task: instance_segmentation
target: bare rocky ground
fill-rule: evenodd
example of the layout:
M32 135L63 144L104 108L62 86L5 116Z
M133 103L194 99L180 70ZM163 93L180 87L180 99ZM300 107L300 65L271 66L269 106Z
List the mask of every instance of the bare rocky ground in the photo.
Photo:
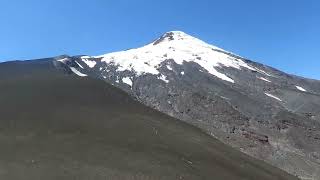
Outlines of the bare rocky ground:
M67 75L57 71L53 66L51 58L33 61L0 63L0 179L9 180L53 180L122 179L150 180L187 179L225 179L280 180L296 178L279 169L244 154L222 143L196 128L143 105L133 99L124 92L98 79L92 78L82 78L75 75ZM186 91L183 97L193 97L191 104L184 103L182 98L177 98L177 102L172 105L179 109L179 113L172 110L171 115L179 117L184 117L187 122L191 122L191 116L200 116L199 111L207 108L216 109L222 112L216 115L222 120L214 122L215 128L220 125L221 132L230 131L230 142L241 133L245 133L241 137L259 141L264 146L269 147L272 141L271 136L265 137L263 132L258 133L242 130L238 127L247 127L251 120L247 118L220 97L203 95ZM296 115L279 125L284 135L289 134L292 124L296 123L295 119ZM205 106L213 100L221 106L217 107L211 106ZM157 108L163 111L170 112L160 103ZM233 122L236 127L221 126ZM233 117L226 117L223 112L230 112ZM194 107L195 103L199 109L193 109L188 112L188 108ZM161 83L153 83L157 88L161 88ZM198 126L204 126L204 122L199 121ZM275 117L282 117L279 112ZM212 116L208 112L205 116ZM153 100L149 104L155 104Z

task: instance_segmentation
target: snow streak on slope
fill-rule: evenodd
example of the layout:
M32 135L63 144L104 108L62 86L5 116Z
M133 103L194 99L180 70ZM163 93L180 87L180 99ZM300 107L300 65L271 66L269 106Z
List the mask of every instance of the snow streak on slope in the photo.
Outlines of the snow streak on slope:
M264 94L270 97L282 102L283 101L279 98L271 94L267 93Z
M263 77L259 77L259 79L260 79L267 82L271 83L271 81Z
M169 59L174 60L178 64L182 64L184 61L189 62L195 62L205 69L211 74L223 80L234 83L234 80L219 71L214 67L222 67L222 66L235 68L237 69L246 68L252 70L256 70L238 58L231 56L225 51L219 48L206 43L198 39L179 31L173 31L167 33L156 41L143 47L135 49L107 54L101 56L97 56L94 58L102 58L101 61L109 64L113 63L118 66L118 71L132 70L136 72L138 76L147 73L158 75L159 71L157 70L162 62ZM86 63L88 63L88 59L84 58ZM169 66L167 66L169 70L173 69Z
M85 69L83 67L79 62L75 61L78 66L83 69Z
M301 91L306 92L306 90L300 86L296 86L297 89Z
M75 68L74 67L70 67L71 71L75 73L77 75L81 77L86 77L87 75L82 73Z

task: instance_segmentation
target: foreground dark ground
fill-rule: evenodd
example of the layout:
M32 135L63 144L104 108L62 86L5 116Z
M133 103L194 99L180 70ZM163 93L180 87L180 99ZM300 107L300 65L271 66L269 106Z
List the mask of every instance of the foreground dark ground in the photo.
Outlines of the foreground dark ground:
M82 78L71 75L66 75L58 71L53 67L50 59L38 61L0 63L0 179L11 180L36 180L109 179L135 179L139 180L180 179L245 179L261 180L296 179L280 170L232 149L202 132L198 129L146 107L134 101L125 93L101 81L88 78Z

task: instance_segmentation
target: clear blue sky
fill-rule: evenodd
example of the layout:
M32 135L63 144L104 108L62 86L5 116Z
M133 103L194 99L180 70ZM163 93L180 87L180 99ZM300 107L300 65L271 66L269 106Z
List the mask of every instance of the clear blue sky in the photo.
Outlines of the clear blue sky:
M320 79L320 1L316 0L160 0L45 0L0 0L0 61L23 59L30 59L55 56L62 54L76 55L80 54L97 55L119 50L141 46L153 40L166 31L175 30L180 30L195 36L210 43L253 60L275 67L286 72L316 79Z

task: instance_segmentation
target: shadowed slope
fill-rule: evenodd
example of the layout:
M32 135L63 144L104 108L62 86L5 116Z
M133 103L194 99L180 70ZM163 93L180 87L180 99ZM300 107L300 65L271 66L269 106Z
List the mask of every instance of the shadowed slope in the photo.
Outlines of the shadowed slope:
M102 179L227 179L295 179L295 178L278 169L238 152L203 133L198 129L146 107L134 101L125 93L99 80L77 77L73 75L66 75L56 71L53 67L50 59L38 61L0 63L0 179L12 180L25 179L39 180Z

